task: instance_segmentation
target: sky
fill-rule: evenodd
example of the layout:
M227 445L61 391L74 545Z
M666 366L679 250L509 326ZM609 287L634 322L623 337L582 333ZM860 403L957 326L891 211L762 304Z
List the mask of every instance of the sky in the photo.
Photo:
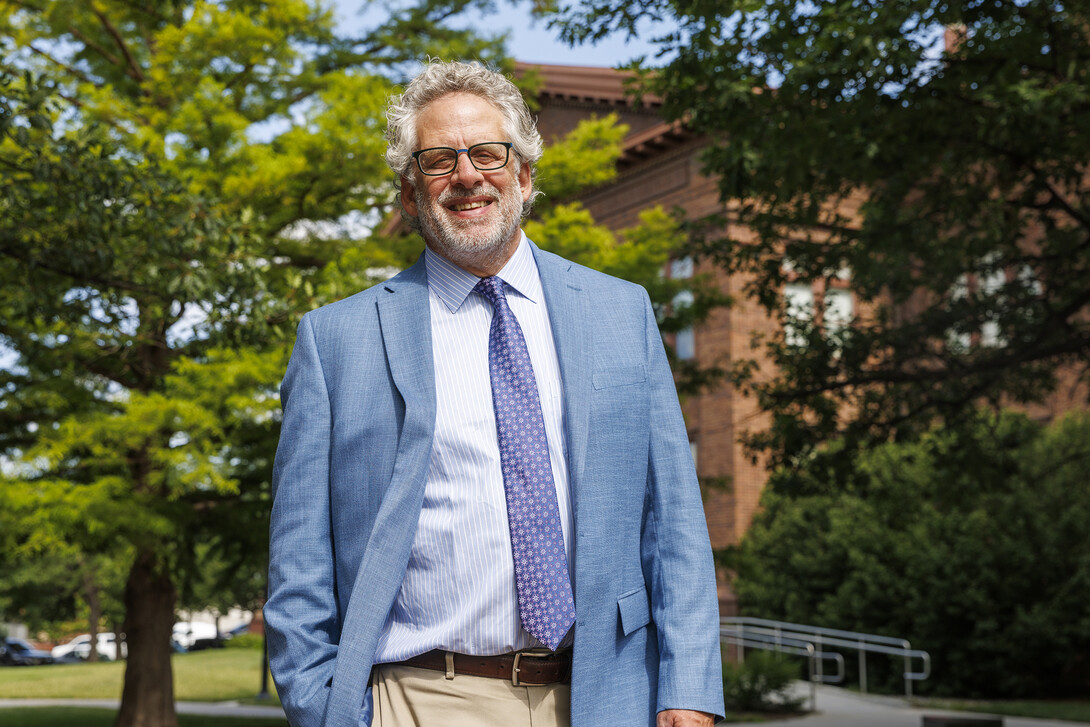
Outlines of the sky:
M498 32L508 31L508 50L516 60L525 62L608 67L616 67L641 55L647 55L649 59L654 58L654 46L639 40L624 42L620 35L608 38L595 45L585 45L572 48L557 40L555 31L548 30L542 21L534 21L530 15L527 2L514 7L501 1L497 5L499 12L484 18L480 15L468 16L477 22L493 27ZM378 22L390 2L372 3L365 16L360 14L360 8L367 4L364 0L331 0L344 31L371 26Z

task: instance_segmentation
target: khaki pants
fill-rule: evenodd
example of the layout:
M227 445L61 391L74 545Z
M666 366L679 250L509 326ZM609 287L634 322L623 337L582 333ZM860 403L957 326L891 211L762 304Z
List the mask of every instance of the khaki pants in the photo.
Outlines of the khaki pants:
M443 672L406 666L376 665L372 674L374 715L371 727L570 727L570 685L560 683L541 686L513 686L509 680L461 675L448 680Z

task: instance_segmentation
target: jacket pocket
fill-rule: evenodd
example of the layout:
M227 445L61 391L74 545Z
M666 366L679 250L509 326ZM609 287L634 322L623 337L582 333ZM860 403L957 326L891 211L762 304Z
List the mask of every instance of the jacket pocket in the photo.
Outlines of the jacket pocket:
M641 364L636 366L603 368L594 371L592 377L593 387L598 390L608 388L636 384L646 381L646 367Z
M626 636L648 624L651 619L649 602L646 588L642 586L619 597L618 602L622 632Z

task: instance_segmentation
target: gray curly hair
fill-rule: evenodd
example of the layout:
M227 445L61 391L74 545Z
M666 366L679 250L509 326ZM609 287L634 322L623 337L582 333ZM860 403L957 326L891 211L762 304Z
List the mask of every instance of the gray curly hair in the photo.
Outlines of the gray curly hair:
M516 173L524 162L530 165L532 189L536 176L536 164L543 153L543 142L523 97L511 80L477 62L447 62L433 58L406 87L403 93L391 97L388 105L386 138L388 142L384 160L397 177L396 186L400 189L400 177L412 177L412 153L417 142L416 124L418 115L428 104L450 93L469 93L480 97L494 105L504 115L504 126L515 153ZM419 221L402 208L402 218L416 231L420 232ZM539 192L534 192L523 205L522 216L528 215Z

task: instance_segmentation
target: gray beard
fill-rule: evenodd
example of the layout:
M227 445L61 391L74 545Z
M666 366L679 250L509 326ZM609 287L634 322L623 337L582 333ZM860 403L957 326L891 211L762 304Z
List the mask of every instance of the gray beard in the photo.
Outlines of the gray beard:
M498 269L506 261L505 256L510 252L509 245L521 222L522 202L521 187L515 179L515 184L509 186L507 192L501 195L493 186L483 184L461 193L452 193L449 189L434 200L429 200L419 185L414 191L414 197L419 213L419 221L426 240L443 256L461 267L482 270ZM443 213L444 206L458 199L473 196L489 196L499 207L499 218L493 221L463 220L452 219Z

